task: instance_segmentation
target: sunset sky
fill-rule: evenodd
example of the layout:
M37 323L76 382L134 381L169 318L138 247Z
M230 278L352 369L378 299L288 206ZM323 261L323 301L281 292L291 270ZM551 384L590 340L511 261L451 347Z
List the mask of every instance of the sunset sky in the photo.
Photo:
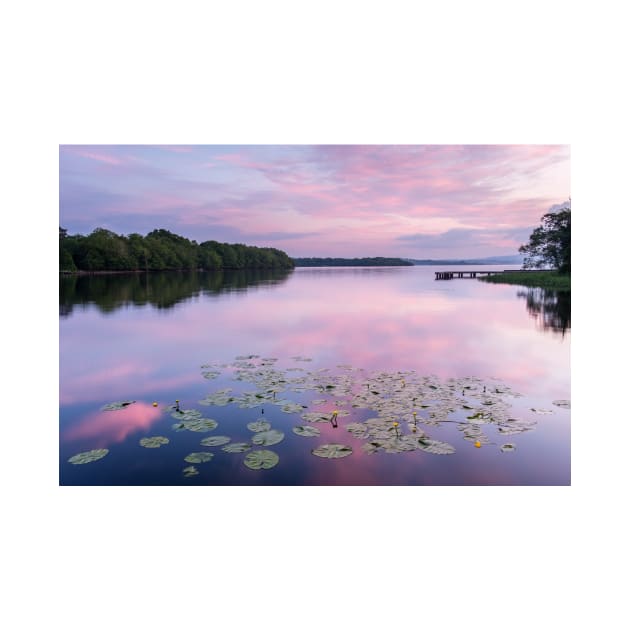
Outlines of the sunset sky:
M551 207L570 198L570 151L568 145L208 145L177 146L139 145L61 145L60 150L60 225L73 234L87 234L99 226L120 234L141 233L161 228L200 242L207 240L276 247L293 256L397 256L413 258L477 257L514 254Z

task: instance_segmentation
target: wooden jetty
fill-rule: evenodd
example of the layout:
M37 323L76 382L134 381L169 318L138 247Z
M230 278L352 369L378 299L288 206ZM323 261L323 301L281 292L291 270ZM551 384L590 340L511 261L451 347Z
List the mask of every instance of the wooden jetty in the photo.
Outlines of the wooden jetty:
M486 270L446 271L439 271L435 272L435 280L447 280L457 278L475 278L479 275L488 275L500 273L507 273L516 272L531 271L533 270L513 269L508 270Z

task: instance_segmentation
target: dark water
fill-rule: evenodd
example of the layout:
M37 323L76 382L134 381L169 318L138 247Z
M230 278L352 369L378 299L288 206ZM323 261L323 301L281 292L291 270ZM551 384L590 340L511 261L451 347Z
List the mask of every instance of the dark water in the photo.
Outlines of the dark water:
M435 282L433 267L300 269L290 272L165 273L60 278L60 484L65 485L332 485L565 485L570 483L570 411L552 404L557 399L570 399L570 294L462 279ZM478 447L464 438L455 421L421 427L431 438L453 445L455 453L441 456L420 450L392 453L363 451L366 441L347 432L346 425L379 415L374 410L352 407L351 398L375 375L386 374L410 390L429 377L444 388L467 377L479 378L478 387L510 389L522 396L505 396L509 417L535 422L529 431L503 436L492 423L482 426L488 442ZM278 359L270 365L287 379L350 379L352 393L334 398L326 391L285 389L256 407L200 405L199 401L218 390L230 387L234 396L260 390L251 382L235 380L239 367L249 355L258 355L248 363L259 366L262 358ZM254 434L245 425L263 416L285 439L265 448L279 455L279 464L268 470L251 470L243 464L246 453L227 453L219 447L200 446L202 438L224 434L234 442L250 442ZM273 403L283 398L329 415L336 409L351 412L333 422L312 423L321 431L320 437L301 437L291 428L311 423ZM174 431L170 407L177 399L181 409L196 410L219 425L210 432ZM351 446L352 454L341 459L321 459L310 451L325 442ZM104 459L81 465L67 463L72 455L94 449L109 449ZM212 461L196 464L197 476L183 476L188 453L213 452ZM153 450L138 445L141 437L166 436L170 443ZM454 407L445 418L465 423L469 411ZM104 404L129 400L136 401L122 410L100 411ZM409 413L398 416L400 433L408 434ZM516 446L512 453L499 450L506 442ZM216 378L206 379L202 372L216 369Z

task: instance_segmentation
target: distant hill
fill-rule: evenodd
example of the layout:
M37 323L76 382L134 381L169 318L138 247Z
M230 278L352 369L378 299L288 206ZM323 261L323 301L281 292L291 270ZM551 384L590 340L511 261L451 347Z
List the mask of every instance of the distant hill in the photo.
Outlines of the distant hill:
M412 266L414 262L398 258L375 257L361 258L292 258L293 262L296 267L336 267L359 266Z
M523 261L523 257L519 255L507 255L505 256L498 256L473 259L408 259L413 265L463 265L500 264L520 265Z

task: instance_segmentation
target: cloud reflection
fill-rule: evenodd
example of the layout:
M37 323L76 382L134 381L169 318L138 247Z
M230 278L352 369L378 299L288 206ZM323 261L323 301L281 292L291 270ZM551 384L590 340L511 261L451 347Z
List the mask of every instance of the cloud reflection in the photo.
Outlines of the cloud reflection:
M121 443L132 433L140 431L146 432L164 413L159 408L155 408L150 404L142 402L137 402L121 410L111 411L103 411L87 415L77 424L66 430L62 435L62 442L83 441L89 441L93 448L104 448L116 443Z

